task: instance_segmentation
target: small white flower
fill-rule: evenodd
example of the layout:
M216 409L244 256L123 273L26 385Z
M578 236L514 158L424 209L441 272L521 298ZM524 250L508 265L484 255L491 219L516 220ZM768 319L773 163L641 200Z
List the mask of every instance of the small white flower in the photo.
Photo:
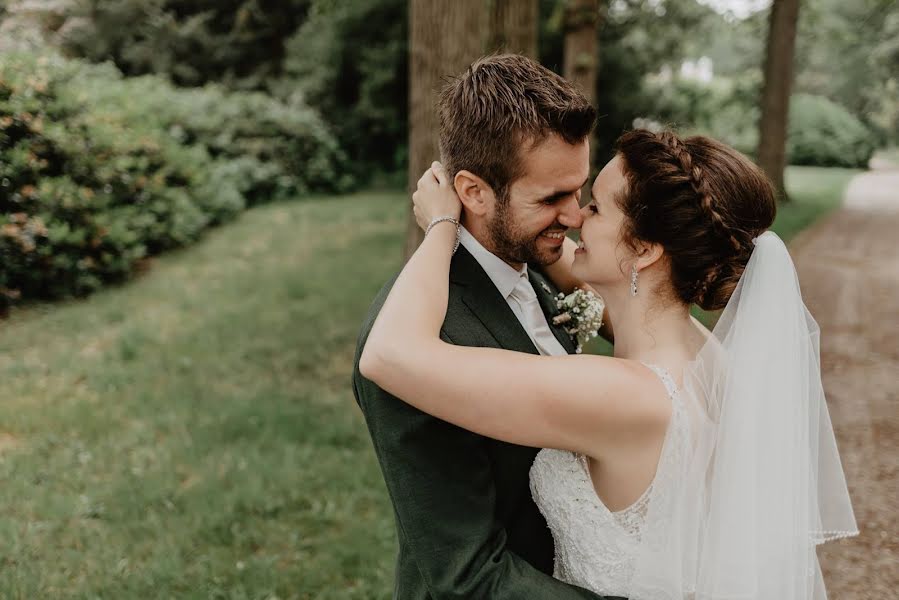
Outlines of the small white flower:
M554 325L571 324L566 330L575 340L577 344L576 353L582 353L582 345L598 335L598 331L602 325L602 320L604 308L604 300L591 291L577 289L567 296L561 293L557 296L556 303L558 310L565 311L553 318Z

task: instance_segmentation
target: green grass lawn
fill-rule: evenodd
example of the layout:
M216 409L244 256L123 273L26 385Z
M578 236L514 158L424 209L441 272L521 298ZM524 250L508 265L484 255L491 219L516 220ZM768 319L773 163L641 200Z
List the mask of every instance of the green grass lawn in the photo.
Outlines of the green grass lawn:
M365 427L351 394L349 381L356 331L372 296L399 265L406 204L401 193L380 193L272 205L251 210L235 223L212 232L197 246L159 258L147 274L123 287L103 291L87 300L18 310L0 326L0 373L5 391L0 413L0 598L85 598L357 599L390 597L395 540L390 507ZM786 237L835 204L851 172L792 168L787 179L797 202L781 210L777 226Z
M215 231L197 246L160 258L146 276L123 287L99 293L89 300L21 311L0 326L0 372L5 392L0 412L0 598L384 598L390 588L394 539L389 504L364 425L350 392L350 366L359 322L376 290L399 265L405 203L394 193L274 205L252 210L235 223Z
M874 156L877 158L890 163L895 166L899 166L899 147L889 147L877 151Z
M850 179L861 171L853 169L806 167L795 166L787 168L785 181L792 202L780 205L773 229L787 242L797 233L825 214L838 207Z

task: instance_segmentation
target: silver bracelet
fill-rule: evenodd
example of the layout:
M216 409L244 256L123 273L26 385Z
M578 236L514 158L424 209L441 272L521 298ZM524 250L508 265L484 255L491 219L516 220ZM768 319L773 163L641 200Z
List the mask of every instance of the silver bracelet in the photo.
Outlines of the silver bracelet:
M449 216L434 218L429 224L425 232L425 238L429 234L432 228L436 225L442 222L451 222L456 225L456 240L453 249L453 253L454 255L460 244L461 238L461 224L456 218Z

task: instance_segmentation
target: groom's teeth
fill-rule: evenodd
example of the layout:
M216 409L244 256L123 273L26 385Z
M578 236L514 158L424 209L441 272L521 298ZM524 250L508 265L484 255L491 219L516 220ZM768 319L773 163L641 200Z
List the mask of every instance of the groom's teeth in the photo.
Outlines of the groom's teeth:
M544 233L545 236L554 239L560 239L564 237L564 232L551 232L549 233Z

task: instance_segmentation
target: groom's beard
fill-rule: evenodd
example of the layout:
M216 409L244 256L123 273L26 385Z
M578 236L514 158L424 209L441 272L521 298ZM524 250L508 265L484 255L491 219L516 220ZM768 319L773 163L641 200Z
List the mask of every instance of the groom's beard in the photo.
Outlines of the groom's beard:
M509 209L509 202L497 203L497 208L493 217L487 224L487 228L494 254L505 261L511 263L528 263L536 265L546 266L554 263L560 258L562 253L561 249L540 248L538 238L545 230L534 233L527 232L518 227ZM564 232L567 228L555 222L549 229Z

